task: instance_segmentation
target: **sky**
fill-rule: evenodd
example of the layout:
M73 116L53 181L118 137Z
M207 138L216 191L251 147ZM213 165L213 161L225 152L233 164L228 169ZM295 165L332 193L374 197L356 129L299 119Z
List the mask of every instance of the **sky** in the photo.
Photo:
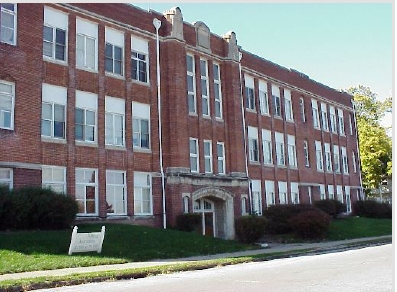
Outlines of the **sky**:
M161 13L173 7L177 6L181 9L184 21L190 24L200 20L207 25L212 33L222 36L229 31L235 31L238 44L245 50L287 68L292 68L304 73L314 80L333 88L345 90L360 85L368 86L380 101L392 95L394 77L393 38L393 9L391 0L389 3L265 3L226 3L221 4L205 3L198 4L185 2L175 3L131 3L145 10L152 9Z

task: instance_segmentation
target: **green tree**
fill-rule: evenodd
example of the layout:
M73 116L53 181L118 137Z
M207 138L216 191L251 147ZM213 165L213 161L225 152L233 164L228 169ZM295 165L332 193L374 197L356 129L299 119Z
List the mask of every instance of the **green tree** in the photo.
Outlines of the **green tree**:
M386 112L391 111L392 103L392 99L389 98L382 102L376 99L376 95L368 87L362 86L349 88L347 91L354 96L354 103L355 107L358 132L362 176L364 188L377 188L383 179L387 176L391 176L392 172L392 139L387 135L386 128L381 126L380 121L384 116Z

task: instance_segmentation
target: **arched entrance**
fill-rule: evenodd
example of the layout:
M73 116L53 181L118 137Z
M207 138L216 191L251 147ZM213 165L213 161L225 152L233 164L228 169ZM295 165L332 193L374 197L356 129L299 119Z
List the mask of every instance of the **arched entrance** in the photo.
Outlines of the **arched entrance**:
M203 235L218 237L226 239L234 239L234 213L233 194L230 193L222 189L210 187L197 190L197 191L192 194L193 210L194 212L202 214L201 231Z

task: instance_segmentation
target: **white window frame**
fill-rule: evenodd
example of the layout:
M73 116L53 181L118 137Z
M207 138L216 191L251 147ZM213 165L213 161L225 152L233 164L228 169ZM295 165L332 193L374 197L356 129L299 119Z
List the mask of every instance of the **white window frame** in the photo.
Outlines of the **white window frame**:
M300 99L300 108L301 120L302 122L306 122L305 106L304 99L302 96Z
M43 83L42 86L42 101L41 124L42 122L41 129L41 138L47 138L59 140L66 140L67 120L67 88ZM56 105L57 106L63 107L63 114L64 118L63 121L57 120L55 109ZM51 105L51 117L47 118L43 118L43 110L44 105ZM62 123L62 128L63 136L61 137L55 136L55 130L57 123ZM43 122L48 123L49 121L50 127L50 131L49 135L43 134Z
M246 75L244 76L245 80L245 84L246 104L246 109L251 111L255 111L256 110L255 99L255 95L254 78L248 75Z
M14 130L14 121L15 101L15 85L13 82L3 81L5 80L0 80L0 129L13 130ZM10 125L8 126L5 125L5 117L7 113L10 115ZM2 88L5 87L10 87L11 91L3 91ZM6 106L6 104L11 104L11 106Z
M254 214L261 216L262 214L262 204L261 185L261 181L259 180L252 180L251 182L252 202L252 210Z
M343 111L342 109L338 109L338 123L339 133L341 136L345 136L345 129L344 120Z
M356 173L357 173L357 159L356 154L353 150L352 152L352 158L353 172Z
M242 195L241 198L241 206L242 216L245 216L249 214L249 211L247 209L248 203L248 199L246 195Z
M96 72L98 69L98 25L94 23L84 20L80 18L76 18L76 67L79 69L87 70ZM88 40L94 42L94 52L88 50L88 46L87 44ZM83 41L82 45L83 49L79 51L79 38ZM93 59L93 64L90 64L89 59Z
M348 160L347 151L346 147L342 146L341 145L341 150L342 166L343 174L349 174Z
M265 165L273 165L272 143L271 132L270 130L262 129L262 141L263 157L263 161Z
M132 101L132 117L133 117L132 121L133 141L133 145L134 149L149 150L151 149L151 135L150 112L150 105ZM146 120L148 127L148 133L142 133L142 122ZM147 147L142 143L145 139L142 139L143 135L147 135Z
M105 27L105 50L104 54L105 60L105 73L114 76L118 76L123 77L124 75L124 33L107 27ZM115 52L115 48L117 48L121 50L121 60L117 59L116 60ZM107 57L106 52L106 46L111 46L112 51L112 55ZM106 68L106 60L111 60L112 64L112 69L110 70ZM115 67L116 62L120 62L120 72L115 72Z
M76 102L75 107L76 105L75 113L76 115L77 110L82 110L84 113L84 124L80 124L83 126L83 139L77 139L76 131L77 129L77 118L75 118L75 140L79 143L83 142L84 143L97 144L97 126L98 100L98 96L97 94L76 90ZM94 124L87 124L87 112L94 112ZM93 140L87 139L87 126L89 130L89 128L93 128L93 133L94 135Z
M1 3L4 4L8 4L13 5L13 11L10 10L6 8L1 5L1 14L8 14L13 16L13 27L7 27L3 24L2 19L3 17L0 16L0 21L1 19L0 26L0 43L4 43L8 44L13 45L15 46L17 41L17 4L5 3ZM12 30L12 40L7 40L3 37L2 32L3 28L6 29Z
M1 172L8 173L8 177L4 177L0 176L0 185L8 185L8 186L10 190L13 189L13 169L11 168L0 168L0 175L1 173Z
M322 147L321 141L315 141L316 160L316 165L317 171L324 171L324 163Z
M271 206L276 204L275 199L275 185L274 181L266 180L265 181L265 185L266 201L267 207Z
M223 113L222 96L221 75L220 69L220 65L219 64L214 62L213 65L214 86L214 91L215 111L215 117L219 119L223 119Z
M335 197L334 189L334 185L328 185L328 199L332 199L332 201Z
M105 96L105 145L119 147L125 147L125 103L124 99L107 96ZM121 134L122 135L121 140L117 136L115 124L116 126L116 117L121 118L122 125ZM108 122L111 117L112 123L111 128L108 127ZM113 137L111 142L108 137Z
M187 96L188 110L189 114L197 114L196 90L195 65L195 60L194 55L188 54L186 55L187 73L187 84L186 82L187 90ZM189 71L188 60L191 59L192 66L191 71ZM192 81L192 90L189 90L189 79L193 80ZM193 108L190 107L194 106L193 107Z
M343 205L344 201L343 194L343 189L342 185L338 185L336 186L336 190L337 200L340 201Z
M326 198L325 186L324 184L320 184L319 187L320 198L321 200L325 200L327 197Z
M340 159L339 146L337 145L333 145L333 155L334 171L337 173L341 173L341 166Z
M134 215L144 216L148 216L153 215L153 204L152 183L152 177L151 173L143 172L134 172ZM149 190L149 212L145 212L145 210L143 210L143 204L142 206L143 198L143 190ZM138 212L138 203L142 203L140 205L140 209ZM146 179L146 183L142 182Z
M316 129L320 129L319 115L318 106L317 100L313 99L311 100L312 108L313 126Z
M98 178L98 169L84 168L76 168L75 170L76 198L75 198L77 202L82 201L84 205L84 212L80 212L76 214L79 216L97 216L98 214ZM94 187L94 199L87 199L87 187ZM89 213L87 213L87 202L89 202L90 201L94 201L94 204L95 212ZM94 177L95 181L94 182L88 181L91 179L87 177L86 176L86 172L94 172ZM80 186L84 187L84 191L83 198L79 198L78 195L78 190ZM77 180L82 179L82 182Z
M200 72L201 86L202 108L202 112L203 116L207 117L210 116L210 105L209 92L208 71L208 60L200 58Z
M144 83L149 83L149 58L148 41L131 35L131 76L132 80ZM133 73L135 68L136 72L136 77ZM140 70L139 68L144 68L145 71Z
M269 108L268 96L267 89L267 83L263 81L259 80L259 97L260 109L260 113L263 115L270 115Z
M62 12L45 6L44 9L43 39L43 55L44 59L57 61L55 62L67 63L68 49L68 14ZM60 44L57 39L57 30L62 31L65 35L65 44ZM52 36L51 40L46 40L44 36L44 31L45 27L52 30ZM64 47L63 58L61 59L57 58L57 46L60 45ZM51 56L46 55L44 54L45 50L45 44L51 44Z
M309 145L307 140L304 140L303 143L304 155L305 161L305 165L306 167L310 167L310 163L309 150Z
M293 113L293 106L292 102L291 91L287 89L284 89L284 105L285 117L286 121L291 122L295 121L294 120Z
M324 148L325 164L325 168L326 172L332 172L332 158L330 146L330 143L324 143Z
M294 204L298 204L300 203L299 188L298 183L294 182L292 182L290 183L291 197L291 203Z
M218 170L218 174L224 174L226 173L225 164L225 147L224 142L217 142L217 152ZM218 150L221 149L221 151Z
M287 187L287 182L283 181L278 181L278 188L279 200L279 204L282 205L288 204Z
M298 167L297 162L296 151L295 136L291 135L287 135L287 139L288 157L288 162L289 166L293 168L297 168Z
M45 188L49 188L55 192L61 193L62 194L66 194L66 185L67 187L66 180L66 167L47 165L43 165L42 168L42 187ZM62 180L56 180L54 177L54 171L59 171L61 172L63 177ZM44 177L44 171L49 171L50 173L51 178L47 180ZM55 186L59 186L58 188Z
M330 130L331 132L336 134L337 132L337 126L336 119L335 108L332 106L331 105L329 110L330 112Z
M278 117L280 118L282 117L281 108L281 101L280 88L277 86L273 84L272 85L272 90L273 108L273 113L274 117Z
M353 127L352 114L349 113L349 125L350 135L353 135Z
M286 165L285 154L285 149L284 134L279 132L275 132L276 159L278 167L279 166L284 166Z
M248 132L247 130L248 135L249 153L249 161L252 162L259 162L259 148L258 133L258 129L255 127L248 126Z
M127 196L126 175L126 171L116 170L106 170L106 195L107 211L107 215L113 216L116 215L127 215ZM110 175L122 175L122 183L117 183L114 181L110 181ZM122 212L117 212L115 211L120 209L120 208L119 204L121 204ZM113 212L109 212L109 208L112 206L113 208ZM111 196L113 204L108 203ZM120 201L120 191L122 192L121 195L122 199Z
M200 168L199 167L199 149L198 140L199 139L190 137L189 140L189 144L190 162L190 171L193 173L198 173ZM196 163L196 167L195 170L192 166L194 165L192 163L193 159ZM196 151L194 153L191 146L193 142Z
M203 143L204 161L204 167L205 173L213 173L213 166L212 147L212 141L208 140L204 140Z
M325 103L321 103L320 105L321 109L321 122L322 130L327 132L329 131L328 120L327 105Z

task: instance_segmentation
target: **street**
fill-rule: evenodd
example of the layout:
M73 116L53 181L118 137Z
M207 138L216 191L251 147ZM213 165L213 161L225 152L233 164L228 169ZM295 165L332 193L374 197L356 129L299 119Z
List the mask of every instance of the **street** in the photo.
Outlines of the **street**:
M257 292L261 291L280 292L308 292L312 291L331 292L339 291L344 292L384 292L393 291L393 245L378 246L327 254L289 258L208 269L206 270L185 272L149 277L141 279L96 283L52 289L40 290L41 291L56 291L60 292L73 291L95 292L108 291L143 291L147 292L168 291L215 291L219 292L240 291Z

